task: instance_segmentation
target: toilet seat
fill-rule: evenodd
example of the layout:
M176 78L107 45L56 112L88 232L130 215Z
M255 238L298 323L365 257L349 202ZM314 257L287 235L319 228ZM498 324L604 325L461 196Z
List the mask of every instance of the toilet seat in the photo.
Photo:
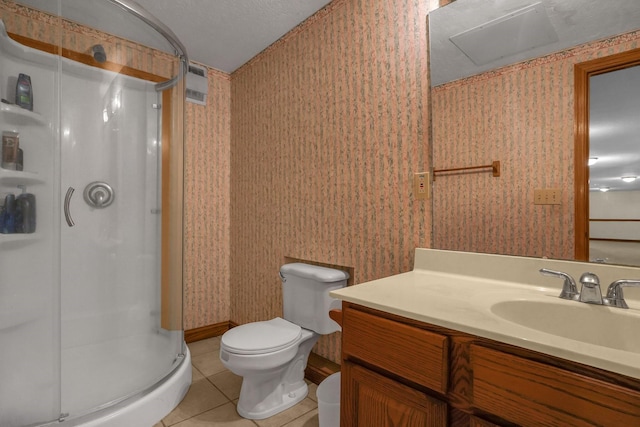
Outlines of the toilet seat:
M226 351L236 354L251 355L270 353L289 347L300 339L302 334L302 329L301 327L279 317L277 317L271 320L255 322L239 326L228 331L222 336L221 345Z

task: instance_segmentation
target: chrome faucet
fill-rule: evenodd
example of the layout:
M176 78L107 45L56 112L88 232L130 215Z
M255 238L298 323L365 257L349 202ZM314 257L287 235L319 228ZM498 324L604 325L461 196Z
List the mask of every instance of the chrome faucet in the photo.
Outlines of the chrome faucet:
M593 273L586 272L581 275L580 281L582 286L579 298L579 302L602 305L603 303L602 295L600 286L600 282L598 276Z
M607 293L604 302L607 305L615 307L628 309L629 307L624 299L622 287L640 286L640 280L633 280L621 279L623 280L618 280L610 284L607 290Z
M585 303L609 306L627 309L629 308L624 298L623 291L623 287L640 287L640 280L634 280L624 279L615 281L609 285L605 298L602 297L599 278L596 274L588 272L583 273L580 278L580 282L582 286L581 290L578 294L576 283L572 276L563 272L543 268L538 271L544 275L564 279L563 287L559 298L577 301Z
M579 295L576 283L572 276L564 272L558 271L543 268L538 271L542 274L546 276L555 277L564 279L563 287L559 298L571 300L579 300Z

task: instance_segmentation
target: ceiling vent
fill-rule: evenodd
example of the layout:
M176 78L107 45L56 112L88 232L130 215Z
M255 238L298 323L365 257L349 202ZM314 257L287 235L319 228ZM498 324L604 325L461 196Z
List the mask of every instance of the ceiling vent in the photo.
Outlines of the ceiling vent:
M208 81L206 68L190 64L189 63L186 81L186 101L202 105L206 105L208 89Z
M538 2L532 5L516 11L449 38L463 53L469 57L474 64L481 66L502 58L559 41L558 37L542 3Z

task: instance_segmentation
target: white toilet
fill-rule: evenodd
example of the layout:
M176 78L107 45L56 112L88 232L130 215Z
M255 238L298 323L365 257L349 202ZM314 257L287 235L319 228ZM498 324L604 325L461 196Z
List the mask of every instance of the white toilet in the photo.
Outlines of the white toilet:
M328 316L330 309L340 307L340 302L329 296L329 291L346 286L349 275L344 271L301 263L292 263L281 266L280 273L283 290L283 318L277 317L271 320L251 323L239 326L226 332L221 339L220 359L225 367L243 379L237 410L242 417L250 419L263 419L274 415L298 403L307 396L308 390L304 375L308 357L320 335L339 331L341 327Z

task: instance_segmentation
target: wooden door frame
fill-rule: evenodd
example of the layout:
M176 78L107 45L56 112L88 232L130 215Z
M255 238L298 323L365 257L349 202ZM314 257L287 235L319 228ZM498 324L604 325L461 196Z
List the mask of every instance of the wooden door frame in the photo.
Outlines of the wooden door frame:
M640 64L640 48L580 63L574 65L574 71L575 125L574 129L575 139L574 165L575 177L575 259L581 261L589 261L589 172L587 164L589 155L589 77L635 66Z

